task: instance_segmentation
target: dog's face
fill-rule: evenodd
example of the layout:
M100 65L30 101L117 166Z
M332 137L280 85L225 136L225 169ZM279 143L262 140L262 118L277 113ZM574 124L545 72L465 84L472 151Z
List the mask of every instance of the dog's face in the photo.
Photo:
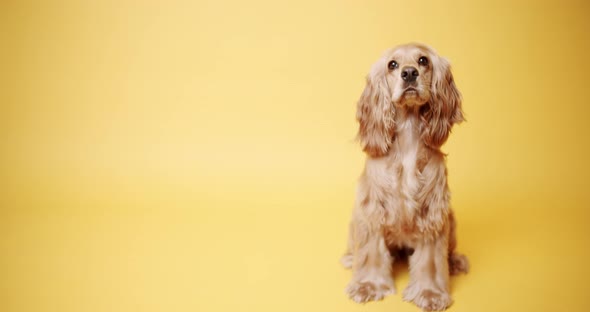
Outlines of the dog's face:
M461 97L454 82L449 63L445 58L438 55L432 48L419 44L407 44L388 51L373 65L367 79L366 85L357 105L357 119L359 123L359 137L364 151L372 157L378 157L385 154L395 139L395 118L397 110L405 110L419 113L421 117L421 137L424 143L431 148L438 149L446 140L453 125L464 120L461 105Z
M435 64L437 56L432 54L430 50L418 45L407 45L396 48L389 55L384 55L387 62L387 78L393 103L398 106L405 106L410 107L423 105L430 99L433 70L433 61Z

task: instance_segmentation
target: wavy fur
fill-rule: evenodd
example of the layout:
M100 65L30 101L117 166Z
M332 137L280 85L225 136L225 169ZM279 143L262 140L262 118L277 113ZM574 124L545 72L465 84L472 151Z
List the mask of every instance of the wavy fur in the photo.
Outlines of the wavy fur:
M468 263L465 257L456 253L455 220L449 204L450 199L444 155L439 148L446 142L453 125L464 120L461 105L461 96L455 85L448 61L437 55L432 48L417 44L409 44L387 51L373 66L367 78L367 84L357 104L358 136L363 150L367 155L365 167L360 179L351 223L348 250L342 260L343 264L353 270L353 277L346 290L349 297L358 302L378 300L395 291L391 269L396 249L411 249L414 253L409 257L410 271L410 284L404 292L404 299L413 303L426 310L443 310L452 303L449 291L449 275L468 271ZM411 80L404 76L403 71L413 72L416 80ZM392 61L396 62L396 67L390 67Z

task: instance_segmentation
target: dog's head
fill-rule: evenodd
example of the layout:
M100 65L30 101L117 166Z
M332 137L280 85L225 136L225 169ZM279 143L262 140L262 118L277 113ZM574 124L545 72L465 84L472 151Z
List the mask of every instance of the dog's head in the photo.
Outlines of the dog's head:
M373 157L381 156L386 153L394 139L395 129L395 109L406 109L419 111L422 122L422 138L427 146L438 149L446 140L453 124L464 120L461 105L461 96L455 85L448 61L436 53L432 48L419 44L408 44L397 47L386 52L372 67L367 79L366 87L358 103L357 118L360 124L359 137L363 146L363 150Z

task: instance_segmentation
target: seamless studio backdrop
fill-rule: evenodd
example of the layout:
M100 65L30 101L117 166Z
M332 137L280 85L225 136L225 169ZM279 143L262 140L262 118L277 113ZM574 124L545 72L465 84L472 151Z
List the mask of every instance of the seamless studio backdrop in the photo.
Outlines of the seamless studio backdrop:
M10 1L0 4L1 79L0 96L0 308L1 312L181 311L419 311L396 294L378 303L357 306L343 294L350 275L338 262L345 246L356 181L365 161L356 141L355 108L371 64L389 47L411 41L426 42L451 61L468 122L456 127L443 150L448 153L449 178L458 225L459 250L471 259L471 274L452 278L453 311L585 311L587 304L590 236L588 199L590 107L588 96L590 6L587 1L317 1ZM408 284L407 268L402 268L395 274L398 293Z

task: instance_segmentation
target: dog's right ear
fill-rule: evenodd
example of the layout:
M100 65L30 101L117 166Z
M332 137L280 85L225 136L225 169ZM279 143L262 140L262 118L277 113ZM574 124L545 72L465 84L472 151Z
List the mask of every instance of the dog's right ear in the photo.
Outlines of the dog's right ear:
M358 138L364 151L371 157L379 157L385 155L389 149L393 140L394 130L394 106L391 99L391 92L389 89L386 77L388 73L387 62L387 58L382 58L371 68L371 72L366 79L366 85L357 105L357 112L356 117L359 123Z

